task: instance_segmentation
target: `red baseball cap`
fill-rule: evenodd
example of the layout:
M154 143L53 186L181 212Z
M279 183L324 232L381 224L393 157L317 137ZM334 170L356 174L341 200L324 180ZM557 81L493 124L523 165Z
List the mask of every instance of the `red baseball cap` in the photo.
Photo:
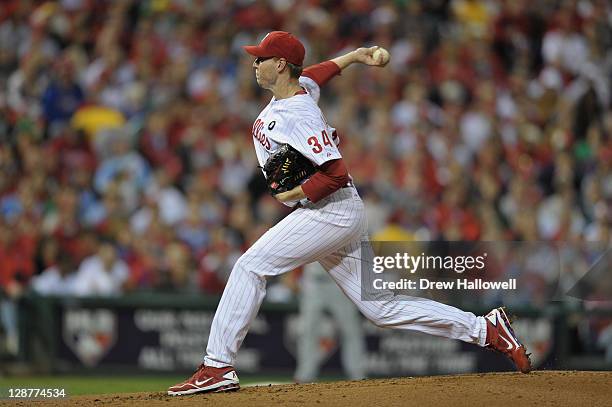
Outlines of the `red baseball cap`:
M244 50L250 54L259 57L280 57L285 58L290 63L298 66L302 66L305 55L305 49L302 43L293 35L287 32L281 31L274 31L267 34L262 40L259 45L251 46L243 46Z

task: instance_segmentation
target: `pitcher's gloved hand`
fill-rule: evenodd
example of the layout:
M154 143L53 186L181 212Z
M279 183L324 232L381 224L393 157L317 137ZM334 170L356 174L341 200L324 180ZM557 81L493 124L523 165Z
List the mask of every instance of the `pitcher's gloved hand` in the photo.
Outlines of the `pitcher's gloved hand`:
M266 175L269 190L272 195L288 191L299 185L305 180L315 173L316 169L310 160L309 160L288 144L283 144L279 149L270 156L264 165L263 169Z

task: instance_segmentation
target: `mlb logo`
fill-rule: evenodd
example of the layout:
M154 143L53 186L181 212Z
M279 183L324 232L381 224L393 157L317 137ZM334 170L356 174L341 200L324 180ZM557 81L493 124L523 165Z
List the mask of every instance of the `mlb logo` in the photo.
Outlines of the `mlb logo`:
M117 317L113 311L106 309L70 309L65 312L63 320L63 330L62 335L66 344L83 364L89 367L96 366L108 353L116 341L117 333Z

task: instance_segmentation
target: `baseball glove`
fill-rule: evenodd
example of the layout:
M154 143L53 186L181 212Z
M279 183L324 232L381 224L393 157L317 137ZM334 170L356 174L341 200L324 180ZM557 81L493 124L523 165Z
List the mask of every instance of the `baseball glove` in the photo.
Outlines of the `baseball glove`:
M283 144L279 149L270 156L264 165L263 169L266 175L270 193L273 195L290 190L299 185L306 179L316 172L314 165L304 156L288 144Z

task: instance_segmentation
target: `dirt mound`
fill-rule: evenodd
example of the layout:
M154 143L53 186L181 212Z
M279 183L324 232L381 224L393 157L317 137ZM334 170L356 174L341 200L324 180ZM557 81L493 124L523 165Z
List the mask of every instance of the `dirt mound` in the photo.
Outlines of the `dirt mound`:
M248 387L237 392L174 397L168 396L164 393L139 393L73 397L68 400L44 401L44 405L73 406L126 406L137 405L158 406L182 406L199 405L228 407L233 406L331 406L335 407L380 406L464 406L468 407L502 405L581 406L597 406L610 405L612 398L612 372L541 371L525 375L517 373L502 373L387 379L336 382L316 384L264 386ZM25 406L35 404L30 401L12 404Z

